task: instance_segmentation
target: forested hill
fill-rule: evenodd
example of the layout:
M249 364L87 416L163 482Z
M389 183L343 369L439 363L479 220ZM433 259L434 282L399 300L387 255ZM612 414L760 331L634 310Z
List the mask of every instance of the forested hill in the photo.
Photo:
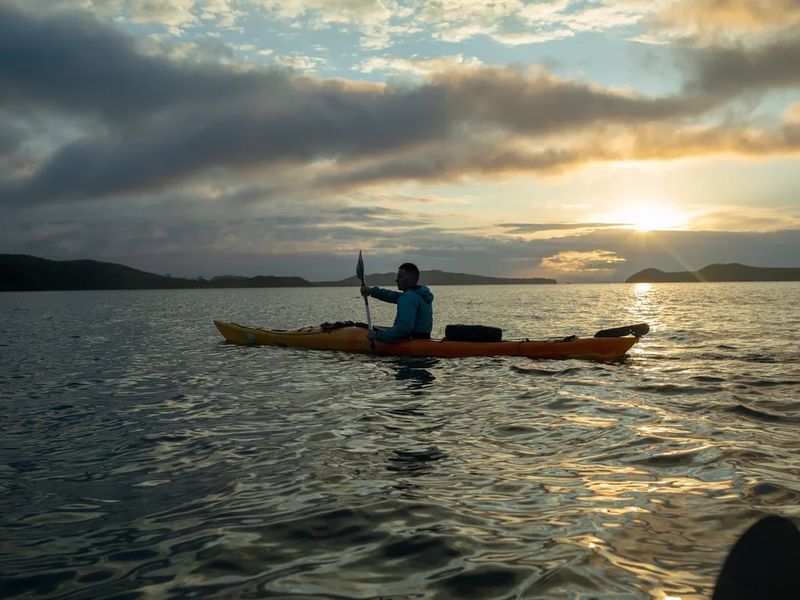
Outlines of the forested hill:
M145 272L119 264L88 260L55 261L26 255L0 254L0 291L88 290L221 288L236 287L310 287L311 283L299 277L280 277L266 276L250 277L222 276L209 280L172 277Z
M736 282L759 281L800 281L800 268L758 267L749 266L736 263L729 264L715 264L709 265L697 271L666 272L653 268L645 269L628 278L625 282L632 283L649 282L653 283L662 282Z
M89 260L55 261L27 255L11 254L0 254L0 291L91 290L148 289L233 288L304 287L357 286L359 282L355 277L330 282L312 282L297 276L259 276L251 277L228 275L215 277L211 279L190 279L150 273L119 264ZM521 279L488 277L439 271L422 272L422 283L429 285L554 284L556 280L533 278ZM394 286L395 273L366 275L369 285Z

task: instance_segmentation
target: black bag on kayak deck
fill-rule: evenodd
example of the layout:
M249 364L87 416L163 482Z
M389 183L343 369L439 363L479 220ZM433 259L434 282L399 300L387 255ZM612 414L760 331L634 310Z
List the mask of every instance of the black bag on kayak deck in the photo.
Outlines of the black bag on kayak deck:
M483 342L498 342L502 340L502 329L490 326L476 325L451 324L446 326L445 331L445 339L452 341Z

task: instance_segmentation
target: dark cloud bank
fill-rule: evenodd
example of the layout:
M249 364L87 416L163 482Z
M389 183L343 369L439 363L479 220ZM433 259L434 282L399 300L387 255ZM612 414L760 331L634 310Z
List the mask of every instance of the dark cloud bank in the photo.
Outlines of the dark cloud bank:
M566 149L544 144L542 150L531 151L524 142L563 132L579 133L594 127L614 125L630 127L651 123L667 123L700 116L719 104L718 92L743 75L753 86L800 80L795 70L770 61L771 53L795 57L797 39L742 61L741 51L712 51L697 58L698 76L683 95L655 98L617 92L589 84L558 79L545 72L526 72L513 68L487 68L438 73L419 86L395 87L310 78L277 68L243 71L217 65L191 65L141 53L134 39L86 15L74 13L45 15L30 13L9 2L0 2L0 56L14 58L0 61L0 104L8 112L48 111L87 120L86 134L54 152L29 176L1 184L6 203L25 204L106 196L162 189L218 166L231 170L307 163L320 159L336 160L338 175L325 178L319 183L349 185L395 178L452 178L464 173L490 173L514 170L547 170L616 157L613 151L581 146Z

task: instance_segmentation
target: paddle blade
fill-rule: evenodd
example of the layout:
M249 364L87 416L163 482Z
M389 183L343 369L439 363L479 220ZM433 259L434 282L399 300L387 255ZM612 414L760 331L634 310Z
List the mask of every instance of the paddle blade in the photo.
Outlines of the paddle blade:
M755 523L740 537L731 550L719 574L712 600L795 600L800 598L800 577L797 572L800 561L800 533L791 520L777 516L768 516Z
M356 270L356 275L359 280L364 284L364 266L363 259L361 251L359 251L359 255Z

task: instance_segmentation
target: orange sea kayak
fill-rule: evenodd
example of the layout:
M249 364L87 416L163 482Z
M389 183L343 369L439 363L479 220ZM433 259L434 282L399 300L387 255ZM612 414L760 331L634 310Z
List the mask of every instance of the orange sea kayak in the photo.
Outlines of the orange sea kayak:
M450 358L474 356L517 356L547 359L574 359L611 360L623 357L645 332L642 327L649 329L645 324L606 331L620 333L619 337L598 337L580 338L572 336L563 339L541 340L514 340L491 342L456 341L445 339L412 339L391 343L375 342L375 354L399 356L416 356ZM372 352L365 327L354 326L333 328L314 326L293 330L275 330L250 327L214 320L215 325L228 342L246 345L269 345L352 352Z

